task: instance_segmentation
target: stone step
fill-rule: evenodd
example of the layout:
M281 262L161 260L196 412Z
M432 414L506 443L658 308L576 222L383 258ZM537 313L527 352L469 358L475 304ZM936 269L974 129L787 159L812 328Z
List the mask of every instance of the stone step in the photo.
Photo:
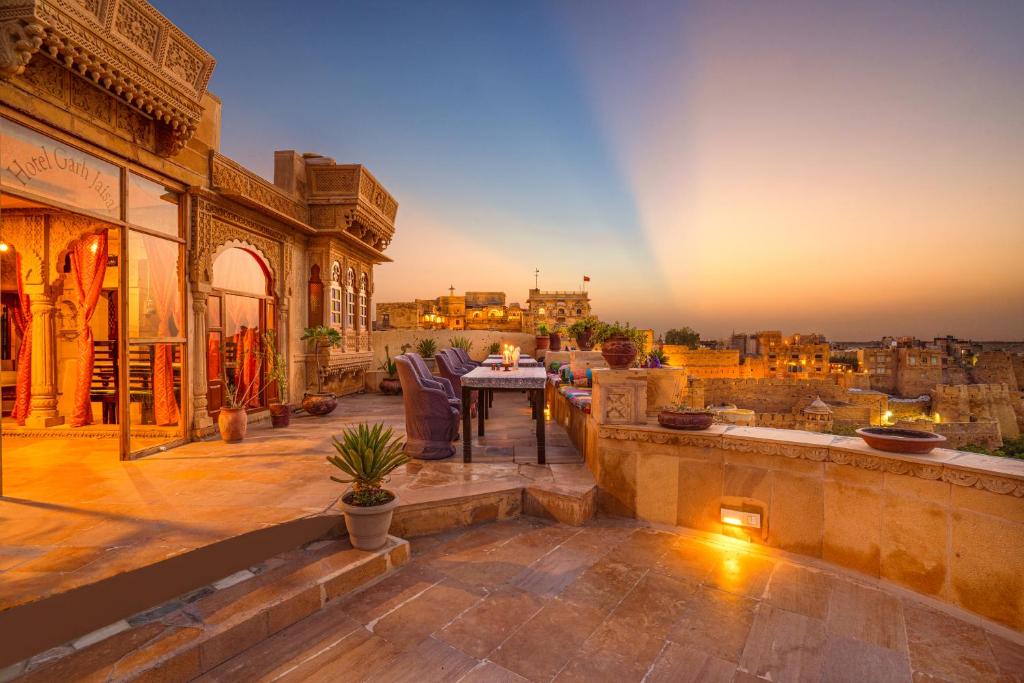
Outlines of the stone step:
M137 614L0 671L0 680L39 681L65 681L150 680L185 681L199 676L286 627L317 612L336 599L382 578L409 560L409 542L392 536L381 550L370 552L353 549L347 539L317 541L297 550L284 553L146 611Z

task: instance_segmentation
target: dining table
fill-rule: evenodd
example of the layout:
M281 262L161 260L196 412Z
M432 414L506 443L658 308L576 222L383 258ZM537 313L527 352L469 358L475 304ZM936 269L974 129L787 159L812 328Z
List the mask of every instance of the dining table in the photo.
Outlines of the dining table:
M529 391L532 408L532 416L536 424L537 454L538 464L545 464L545 419L544 412L546 376L545 369L541 366L525 367L521 362L520 367L506 370L482 365L461 376L460 380L462 388L462 406L471 406L472 391L476 390L481 392L481 404L477 409L478 425L478 437L485 436L485 424L487 411L483 404L483 394L494 391ZM464 463L472 462L472 418L470 410L463 409L463 447Z

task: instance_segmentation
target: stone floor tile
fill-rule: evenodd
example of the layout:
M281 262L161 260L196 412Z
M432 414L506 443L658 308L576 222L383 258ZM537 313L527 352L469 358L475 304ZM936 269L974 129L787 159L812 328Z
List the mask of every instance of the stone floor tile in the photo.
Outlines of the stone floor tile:
M458 681L481 662L450 646L433 638L427 638L415 648L391 659L383 666L363 680L384 683L421 683L428 681L439 683ZM347 680L352 680L344 675Z
M490 661L482 662L464 677L460 679L460 683L528 683L528 679L522 677Z
M717 658L697 648L672 642L666 642L664 648L650 669L645 679L645 683L731 683L734 677L736 666L733 662Z
M490 657L492 661L532 681L549 681L558 673L603 620L604 614L595 609L570 603L556 598L548 603L545 607L509 637Z
M489 595L434 634L439 639L478 659L484 659L512 633L539 611L546 604L533 593L516 588L503 588Z
M597 560L594 556L562 545L543 556L520 573L513 581L513 585L543 597L553 597L559 594Z
M376 584L348 598L343 598L339 604L340 608L364 625L383 616L400 605L444 580L445 576L438 572L431 570L419 562L407 566L386 580Z
M909 659L906 653L839 636L829 636L825 647L822 683L862 683L868 681L872 683L905 683L911 680L911 672Z
M902 605L906 623L907 641L911 665L915 672L953 681L992 681L998 675L999 669L985 632L978 627L923 605L907 602Z
M413 647L450 622L482 599L484 592L475 587L471 587L446 579L401 605L368 626L374 634L381 636L401 649Z
M597 562L584 572L561 593L560 598L578 605L592 608L604 613L609 611L620 602L625 595L634 587L647 570L631 565L611 560L606 556Z
M732 549L723 549L705 582L719 589L757 599L762 597L776 563L776 561L766 557Z
M768 602L776 607L819 619L827 617L833 581L831 575L787 562L779 562L770 578L765 597Z
M708 587L701 587L692 594L684 607L682 615L667 636L670 640L727 661L738 662L747 640L754 617L754 611L758 603L742 596Z
M676 537L671 534L654 530L641 528L636 530L623 542L611 550L608 556L615 561L633 565L647 569L652 567L675 545Z
M390 665L401 653L394 645L384 639L369 632L363 627L347 635L328 639L317 644L322 647L307 652L257 680L276 681L283 683L335 683L341 680L364 681L377 674ZM224 679L226 683L245 679Z
M989 632L987 636L995 659L1003 675L1019 683L1024 683L1024 645L1015 643Z
M678 537L666 553L660 557L653 567L654 571L678 578L699 582L704 581L708 576L719 560L721 551L707 544L691 539L683 537Z
M906 635L903 610L899 600L887 593L843 578L836 578L830 599L829 613L826 623L829 633L839 635L892 649L906 651Z
M755 611L755 618L738 667L748 673L773 681L819 681L822 675L826 633L823 621L776 608L762 602Z

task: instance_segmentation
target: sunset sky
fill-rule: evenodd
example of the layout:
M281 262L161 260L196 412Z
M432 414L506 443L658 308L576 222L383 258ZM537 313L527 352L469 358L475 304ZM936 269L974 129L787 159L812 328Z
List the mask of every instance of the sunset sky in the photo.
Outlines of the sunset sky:
M425 2L371 3L154 0L155 5L218 59L210 87L224 102L222 151L270 179L274 149L313 151L368 166L400 202L391 263L376 270L376 301L398 301L468 290L505 290L511 301L524 301L537 267L542 289L571 289L587 274L596 314L658 330L690 324L708 338L765 328L824 333L835 340L870 339L886 334L1007 339L1024 337L1024 2L808 2Z

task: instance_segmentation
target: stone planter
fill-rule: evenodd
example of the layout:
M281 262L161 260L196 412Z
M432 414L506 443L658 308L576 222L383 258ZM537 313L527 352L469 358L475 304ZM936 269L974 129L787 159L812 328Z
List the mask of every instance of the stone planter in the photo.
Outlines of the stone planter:
M396 395L401 394L402 389L400 380L393 377L386 377L379 383L379 389L381 393L392 395Z
M271 417L271 424L273 428L282 428L290 425L290 421L291 409L290 405L281 403L271 403L268 407Z
M561 351L561 340L559 332L553 332L549 334L549 349L553 351Z
M536 347L536 351L547 350L549 347L550 341L550 337L547 335L536 335L535 339Z
M218 427L222 440L227 443L235 443L243 440L247 432L248 416L244 408L230 408L222 407L219 412L218 417Z
M333 393L323 393L321 394L306 394L302 402L303 409L310 415L323 416L327 415L334 411L337 405L337 400Z
M594 345L593 340L593 330L587 329L576 335L576 342L581 351L591 351Z
M714 418L713 414L709 412L696 410L692 411L683 411L661 410L658 415L658 422L661 426L673 429L688 430L703 430L709 428L713 422Z
M602 356L608 364L611 369L627 369L633 365L637 355L637 348L633 341L625 337L612 337L602 343L601 350Z
M353 494L347 493L342 497L341 506L344 513L346 527L352 544L356 549L371 551L382 547L386 542L393 514L398 505L399 497L390 491L393 497L391 501L386 504L368 507L352 505L345 501Z
M898 453L913 454L927 454L934 448L945 443L946 439L944 436L930 432L906 429L877 427L857 428L856 433L870 446L879 450Z

